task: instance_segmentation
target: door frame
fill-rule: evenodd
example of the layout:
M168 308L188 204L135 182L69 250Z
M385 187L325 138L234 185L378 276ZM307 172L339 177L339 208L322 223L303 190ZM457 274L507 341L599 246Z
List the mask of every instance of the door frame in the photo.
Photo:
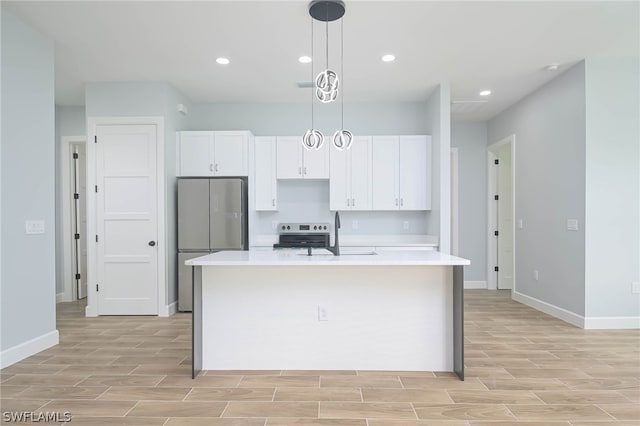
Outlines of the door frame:
M87 129L88 141L94 141L97 136L97 127L101 125L155 125L157 130L156 149L157 197L157 243L158 257L157 261L158 293L158 316L169 316L170 312L167 303L167 280L168 274L166 258L165 193L166 189L165 168L165 148L164 117L160 116L140 117L87 117ZM97 200L95 193L97 166L95 143L87 143L86 149L87 163L87 175L86 179L87 189L87 235L96 235L97 223ZM97 269L97 249L95 244L90 244L87 238L87 297L86 316L91 317L98 316L98 296L96 291Z
M487 155L487 219L487 288L493 290L497 290L497 275L493 269L497 264L497 244L494 232L497 228L497 208L494 197L498 190L498 183L497 176L494 165L494 161L497 157L496 152L502 147L511 143L511 169L512 191L512 209L513 215L512 219L513 275L513 285L512 292L516 292L516 270L515 265L516 251L515 240L516 194L516 183L515 179L516 173L516 141L515 134L512 134L488 146Z
M73 233L73 217L71 207L73 200L71 192L72 168L69 156L72 144L86 143L86 136L61 136L61 143L60 165L61 175L61 189L62 223L62 229L63 251L62 255L63 275L63 292L61 298L58 302L70 302L76 300L72 276L73 276L72 267L72 251L73 241L71 237Z

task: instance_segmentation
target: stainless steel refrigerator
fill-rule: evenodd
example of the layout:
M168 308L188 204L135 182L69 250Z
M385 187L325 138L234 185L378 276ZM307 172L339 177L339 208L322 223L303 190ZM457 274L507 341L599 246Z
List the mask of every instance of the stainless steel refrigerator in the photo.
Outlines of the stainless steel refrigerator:
M192 311L192 268L183 264L187 260L221 250L248 250L247 219L247 181L243 178L178 178L177 192L178 206L177 210L178 224L178 310L183 311Z

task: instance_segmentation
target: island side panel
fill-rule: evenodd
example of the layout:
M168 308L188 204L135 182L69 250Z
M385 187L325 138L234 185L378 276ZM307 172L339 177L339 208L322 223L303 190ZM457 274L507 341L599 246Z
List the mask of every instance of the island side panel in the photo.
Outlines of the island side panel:
M453 371L453 279L451 266L204 266L203 271L203 370L230 369L354 370ZM319 321L318 306L323 306L328 314L328 321Z
M202 317L203 308L202 301L202 266L192 266L192 284L193 288L192 297L193 298L192 302L192 378L194 379L202 369L202 350L203 346Z
M453 330L454 364L454 371L462 381L464 379L464 283L463 266L453 266Z

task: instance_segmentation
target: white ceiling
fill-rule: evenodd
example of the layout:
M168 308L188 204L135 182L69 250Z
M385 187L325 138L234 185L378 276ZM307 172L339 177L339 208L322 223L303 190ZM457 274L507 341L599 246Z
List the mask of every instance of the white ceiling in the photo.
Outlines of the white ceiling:
M365 1L347 0L344 23L344 72L342 82L346 102L405 101L424 101L439 82L450 81L452 101L479 100L480 89L493 90L488 103L457 109L456 119L484 120L493 116L583 58L608 55L639 55L639 2L489 2ZM297 89L296 82L312 80L310 66L297 63L297 57L310 53L311 19L307 12L308 1L235 1L154 1L132 2L100 1L60 2L1 2L3 6L27 23L55 40L56 103L60 105L84 105L84 83L96 81L168 81L194 102L220 103L269 102L304 102L310 98L309 89ZM324 63L324 24L315 23L315 73ZM339 66L339 24L330 24L330 62ZM390 51L398 57L394 63L382 63L379 58ZM223 67L214 63L217 56L230 57L231 64ZM561 63L560 71L554 73L542 70L549 63Z

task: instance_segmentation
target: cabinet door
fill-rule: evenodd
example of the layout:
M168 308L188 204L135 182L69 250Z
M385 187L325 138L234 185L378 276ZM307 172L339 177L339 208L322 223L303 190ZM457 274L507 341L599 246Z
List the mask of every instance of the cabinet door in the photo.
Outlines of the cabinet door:
M430 160L430 142L426 136L400 136L400 142L399 146L400 154L399 169L400 209L407 210L426 210L430 208L430 203L428 199L430 184L428 177L431 169Z
M351 197L351 201L350 205L352 210L372 210L372 158L371 137L361 136L355 138L349 151L350 163Z
M301 137L293 136L282 137L278 136L276 141L277 161L277 179L299 179L303 177L302 170L302 147Z
M276 137L255 137L255 209L259 211L277 210L276 181Z
M213 159L211 156L211 150L213 146L214 132L208 131L191 131L187 132L178 132L178 142L177 146L178 152L178 176L212 176L214 168Z
M329 178L330 194L330 210L334 211L339 210L346 210L350 209L351 199L351 186L350 171L348 165L350 158L350 151L339 151L335 149L330 149L330 174Z
M214 141L214 172L216 176L248 176L248 134L244 131L216 131Z
M399 142L399 137L395 136L373 136L372 141L372 206L374 210L397 210L399 207L399 200L398 189L399 185L398 178L399 152L398 148Z
M303 176L307 179L329 179L329 155L330 141L326 139L320 150L313 149L309 150L305 148L302 149L303 153ZM298 143L302 146L302 142L298 139Z

